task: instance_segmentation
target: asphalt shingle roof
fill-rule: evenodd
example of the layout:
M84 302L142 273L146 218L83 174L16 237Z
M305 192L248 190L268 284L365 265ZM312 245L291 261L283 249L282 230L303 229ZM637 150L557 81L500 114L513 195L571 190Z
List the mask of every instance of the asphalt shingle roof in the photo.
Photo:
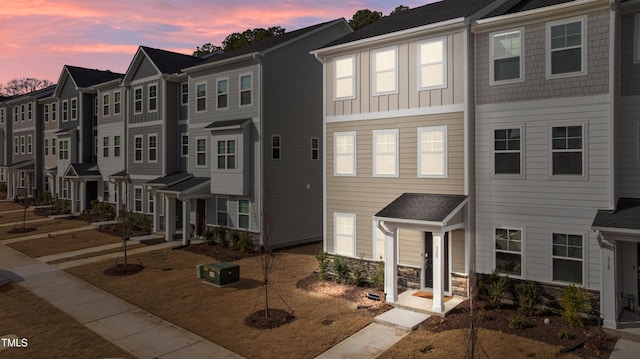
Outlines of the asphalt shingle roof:
M104 70L90 69L79 67L74 66L66 65L67 70L77 86L81 88L86 88L98 84L110 81L124 77L124 74L118 73L113 72L109 70Z
M463 195L433 194L411 193L404 193L376 214L375 217L391 218L424 221L441 222L455 209L466 200L467 196Z
M598 227L615 228L640 230L640 199L634 198L620 198L617 203L615 211L607 210L599 210L596 215L592 224L593 227Z
M146 182L146 184L151 185L161 185L165 186L174 184L185 180L192 177L192 175L188 173L184 172L177 172L172 174L156 178L150 181Z
M179 192L177 193L183 192L204 183L210 181L210 177L193 177L186 180L165 188L161 191L175 192Z
M100 171L98 169L97 165L93 163L75 163L70 165L70 167L74 170L78 177L95 176L96 176L100 175Z
M486 18L508 14L511 14L535 9L550 6L556 5L568 2L575 1L573 0L509 0L504 4L500 6L483 17Z
M221 127L236 126L240 125L250 120L251 119L245 118L244 119L230 120L216 121L210 124L205 127L206 129L219 128Z
M150 59L158 68L163 74L170 74L181 73L182 69L197 65L205 61L204 59L184 54L143 46L141 47Z

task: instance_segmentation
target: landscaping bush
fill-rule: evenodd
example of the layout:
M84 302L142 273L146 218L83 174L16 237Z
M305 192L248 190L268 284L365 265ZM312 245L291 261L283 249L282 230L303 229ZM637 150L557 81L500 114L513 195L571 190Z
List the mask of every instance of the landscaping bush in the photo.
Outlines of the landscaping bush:
M345 284L350 282L351 276L350 271L343 257L339 256L335 256L332 264L332 268L335 275L334 280L340 283L344 283Z
M499 308L501 304L502 296L507 292L508 286L508 275L501 275L497 269L494 269L492 273L486 278L486 291L488 299L488 304L493 308Z
M329 278L329 273L328 275L330 265L330 261L329 261L327 253L323 251L322 251L315 255L318 262L318 271L320 279L324 280Z
M380 260L377 264L376 266L376 270L374 274L371 279L372 286L376 289L378 290L382 290L384 285L384 271L385 265L384 261Z
M212 245L214 242L215 233L214 233L213 229L209 228L207 228L207 230L205 232L205 243L208 245Z
M122 210L120 213L119 217L124 221L125 225L132 229L139 230L151 230L152 224L148 217L141 213L136 213Z
M238 249L243 252L245 253L249 253L253 251L254 250L253 245L252 237L250 232L242 232L238 244Z
M225 248L228 244L227 237L226 239L227 228L222 226L215 226L217 227L213 227L214 239L215 243L220 246Z
M524 329L528 327L529 323L527 317L519 314L514 317L511 318L509 323L509 327L513 329Z
M239 250L239 245L241 234L240 232L236 230L232 230L230 234L230 246L235 250Z
M360 257L357 261L356 261L352 267L351 274L351 279L350 283L355 285L359 285L362 281L365 275L365 264L362 253Z
M40 206L43 205L51 205L53 202L53 198L49 192L41 190L35 190L34 205Z
M115 214L113 208L109 203L103 202L93 201L92 203L91 212L90 210L91 215L97 218L102 221L114 220Z
M564 288L560 301L560 304L562 308L561 316L567 323L570 327L583 327L584 325L582 320L581 313L587 311L589 307L587 301L587 293L586 289L571 284L570 286Z
M519 304L518 313L522 315L529 316L535 315L539 314L540 310L540 297L541 293L535 283L531 282L527 282L525 283L520 283L516 285L515 289Z

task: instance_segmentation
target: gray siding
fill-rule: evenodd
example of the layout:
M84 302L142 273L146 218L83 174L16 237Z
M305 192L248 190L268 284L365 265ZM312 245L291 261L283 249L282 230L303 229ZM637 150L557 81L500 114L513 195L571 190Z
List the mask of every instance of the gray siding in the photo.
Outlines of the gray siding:
M640 95L640 63L634 63L634 41L636 41L634 34L634 18L636 14L627 14L621 16L621 29L620 33L621 39L621 69L623 76L621 76L621 90L622 96L627 96Z
M163 159L161 150L164 145L161 125L155 125L153 126L148 126L129 128L128 130L127 147L127 153L128 173L131 175L141 175L160 176L164 175L162 171L162 163ZM154 163L150 163L148 158L148 142L149 134L157 134L157 161ZM142 136L143 149L142 152L142 162L134 162L135 151L134 144L134 138L139 135Z
M153 76L157 76L159 74L156 68L150 60L145 56L144 56L141 61L137 68L134 70L132 80L142 79Z
M180 134L178 122L180 119L180 106L178 102L179 92L179 83L165 81L166 87L164 99L166 106L160 107L160 111L164 111L166 108L166 114L163 116L165 120L166 126L164 145L162 149L166 160L165 167L165 173L169 174L175 172L179 169L178 142Z
M161 80L157 79L147 81L129 86L129 90L127 93L127 101L129 105L129 123L138 123L156 121L162 119L163 100L165 95ZM157 84L157 110L153 112L148 112L149 84ZM142 113L135 113L135 104L134 97L136 88L142 88Z
M615 129L615 163L616 185L617 197L629 197L640 198L640 96L625 96L620 99L617 114Z

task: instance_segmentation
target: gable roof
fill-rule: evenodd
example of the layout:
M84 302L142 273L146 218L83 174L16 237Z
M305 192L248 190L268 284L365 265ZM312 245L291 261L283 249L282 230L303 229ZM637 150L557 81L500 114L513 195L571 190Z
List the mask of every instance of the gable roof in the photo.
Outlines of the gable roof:
M505 3L498 7L494 10L482 17L487 18L497 16L511 14L536 9L549 6L558 5L564 3L570 2L575 0L507 0Z
M120 78L124 77L124 74L118 73L113 72L109 70L105 70L91 69L67 65L65 67L72 78L74 82L78 88L85 88L101 83L109 81Z
M97 165L92 163L71 163L67 169L64 174L64 177L92 177L101 176L100 172Z
M640 230L640 199L634 198L620 198L617 203L615 210L599 210L596 215L592 224L592 228L595 227L603 231L605 228L616 229Z
M442 222L456 210L461 205L465 203L467 196L463 195L434 194L414 193L404 193L384 208L377 213L374 217L379 218L390 218L417 221L438 222Z
M194 66L206 60L193 56L145 46L140 46L140 48L154 64L161 73L166 74L173 74L180 73L183 68Z

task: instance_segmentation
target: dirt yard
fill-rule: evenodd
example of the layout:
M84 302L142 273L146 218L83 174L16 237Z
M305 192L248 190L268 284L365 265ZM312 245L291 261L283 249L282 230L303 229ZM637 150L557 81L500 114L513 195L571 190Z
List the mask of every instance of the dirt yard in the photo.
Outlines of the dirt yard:
M61 230L80 227L89 225L86 223L87 222L69 219L53 219L32 223L26 223L26 228L35 228L35 230L22 233L10 233L8 232L15 228L22 228L22 222L17 223L13 226L0 227L0 240L34 235L36 234L49 233Z
M65 252L108 244L122 242L121 238L115 237L101 232L94 229L54 235L50 237L47 236L8 244L8 246L24 253L34 258L47 255Z

